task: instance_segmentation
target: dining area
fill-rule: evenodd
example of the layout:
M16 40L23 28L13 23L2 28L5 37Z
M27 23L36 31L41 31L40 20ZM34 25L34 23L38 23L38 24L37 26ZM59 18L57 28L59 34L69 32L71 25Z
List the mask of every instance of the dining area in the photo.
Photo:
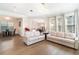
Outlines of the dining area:
M16 29L12 26L1 26L1 36L4 37L14 36L16 31Z
M20 33L20 27L19 22L22 20L20 18L9 16L0 16L0 37L10 37L15 36L15 35Z

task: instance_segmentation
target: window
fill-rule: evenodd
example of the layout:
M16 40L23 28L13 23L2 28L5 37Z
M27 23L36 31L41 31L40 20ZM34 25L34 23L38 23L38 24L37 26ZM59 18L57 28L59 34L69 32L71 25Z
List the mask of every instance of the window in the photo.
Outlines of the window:
M66 23L67 21L66 25L67 29L65 30L70 33L75 33L75 18L74 14L66 17Z
M52 32L56 31L56 21L55 16L54 18L50 18L49 21L49 26L50 32Z
M58 29L58 32L64 32L64 20L63 16L58 16L57 19L58 27L57 25Z

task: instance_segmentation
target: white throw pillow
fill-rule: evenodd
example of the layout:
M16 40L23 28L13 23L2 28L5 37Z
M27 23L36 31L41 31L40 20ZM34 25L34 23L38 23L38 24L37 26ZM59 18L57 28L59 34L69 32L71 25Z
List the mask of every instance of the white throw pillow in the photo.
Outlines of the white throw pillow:
M52 37L53 36L56 36L56 32L51 32Z
M27 37L33 37L41 35L40 34L40 32L38 31L28 31L30 32L26 32L25 35Z
M65 38L74 39L75 39L76 35L72 33L65 33Z
M39 36L40 34L40 32L39 31L35 31L34 34L34 36Z

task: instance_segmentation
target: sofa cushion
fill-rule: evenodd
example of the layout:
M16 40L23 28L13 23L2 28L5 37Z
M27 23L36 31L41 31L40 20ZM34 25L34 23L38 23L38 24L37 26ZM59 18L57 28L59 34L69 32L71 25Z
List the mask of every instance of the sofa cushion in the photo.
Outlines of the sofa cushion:
M75 39L76 35L72 33L65 33L65 38L71 39Z
M64 45L74 48L74 43L75 41L70 39L64 38L63 38L59 37L61 38L53 36L49 36L47 40L58 43Z
M51 36L56 36L56 32L51 32L51 34L50 32Z
M25 32L25 36L27 37L31 37L35 35L30 31L29 32Z
M64 32L56 32L56 36L59 37L63 37L64 39Z
M34 32L34 36L40 36L40 32L38 31L34 31L33 34Z
M27 38L30 37L40 36L40 32L38 31L28 31L30 32L26 32L25 35Z

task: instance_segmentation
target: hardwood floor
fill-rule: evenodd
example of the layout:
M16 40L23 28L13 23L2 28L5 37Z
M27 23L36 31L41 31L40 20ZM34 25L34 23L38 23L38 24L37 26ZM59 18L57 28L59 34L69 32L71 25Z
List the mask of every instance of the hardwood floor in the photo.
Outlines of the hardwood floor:
M19 36L14 36L16 37L7 37L9 38L3 37L5 38L0 38L0 55L72 55L76 54L74 55L79 54L79 51L77 50L75 50L71 48L67 47L54 43L47 41L42 41L29 46L25 45L23 41L22 42L23 38Z

